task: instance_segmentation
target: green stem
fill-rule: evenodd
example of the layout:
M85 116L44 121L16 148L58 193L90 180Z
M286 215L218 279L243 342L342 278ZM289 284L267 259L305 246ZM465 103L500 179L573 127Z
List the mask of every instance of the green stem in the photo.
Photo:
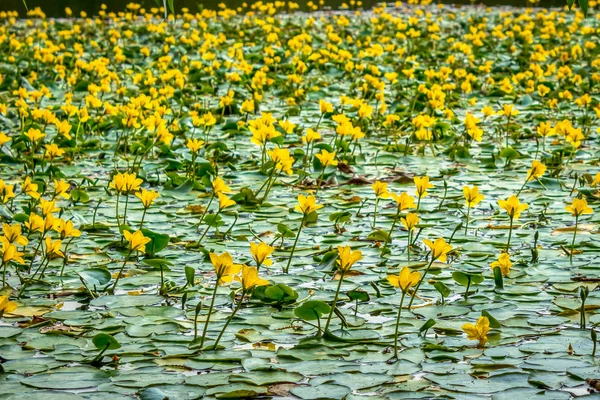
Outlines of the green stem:
M574 247L576 236L577 231L578 227L578 220L579 216L577 215L576 214L575 228L572 240L570 256L570 262L572 262L573 256Z
M7 263L4 261L3 260L1 266L3 269L3 283L2 288L5 288L6 286L6 277Z
M394 357L397 361L398 357L398 336L399 324L401 315L401 311L403 306L403 303L405 298L406 292L402 291L402 294L396 322L395 329L394 350Z
M216 349L226 329L239 310L243 302L244 297L247 291L243 290L242 291L242 295L240 300L226 322L217 338L214 345L213 346L213 350L217 350Z
M323 180L326 169L326 165L325 167L324 165L323 170L320 175L317 182L317 187L315 191L315 198L316 198L319 191L321 187L322 181Z
M73 240L74 238L73 236L67 243L65 247L63 263L60 274L61 278L62 277L64 272L65 267L68 262L68 250L69 246Z
M216 280L212 298L204 327L200 343L200 348L202 348L204 343L207 332L210 319L214 305L218 287L219 281L221 277L217 274L217 280Z
M432 258L421 278L418 283L411 297L411 299L408 306L408 310L410 311L412 306L412 304L420 286L425 278L431 266L435 260L432 255Z
M397 210L397 212L395 216L390 230L388 234L388 237L384 245L384 249L387 248L388 244L391 243L392 239L392 234L397 222L400 212L400 207L398 207Z
M513 218L515 218L511 216L510 219L509 234L507 243L506 252L508 252L509 251L511 238L513 225Z
M110 291L110 292L114 293L114 291L117 285L125 266L129 258L132 253L132 249L130 249L127 256L126 256L122 265L115 281Z
M143 226L143 224L147 210L147 209L145 206L144 209L142 217L140 223L140 225L139 229L141 230Z
M203 212L198 223L196 227L196 229L197 231L200 225L201 225L203 220L207 213L216 195L217 194L213 192L212 196L211 197L207 206Z
M343 280L344 276L344 272L340 270L340 277L336 292L327 321L323 332L325 335L328 331L328 330L336 305Z
M200 238L198 242L199 245L209 230L210 229L210 225L209 224ZM215 215L214 220L212 220L216 223L218 217L221 211L221 209L219 209Z
M32 269L33 264L35 259L35 257L41 246L44 238L44 234L40 233L39 243L38 244L32 256L32 259L29 266L28 270L28 274L30 274Z
M304 214L300 225L298 229L298 232L295 239L286 267L284 271L287 274L289 271L290 266L297 243L306 218L307 214Z
M468 207L467 215L466 219L465 234L466 236L468 232L468 228L470 216L470 211L471 207L469 205Z
M374 209L373 227L374 228L376 227L377 209L378 207L379 197L376 197L376 199Z

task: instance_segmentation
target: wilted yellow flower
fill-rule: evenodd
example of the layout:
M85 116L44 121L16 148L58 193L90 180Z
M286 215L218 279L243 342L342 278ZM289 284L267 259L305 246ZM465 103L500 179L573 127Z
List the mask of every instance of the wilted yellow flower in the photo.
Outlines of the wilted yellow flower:
M469 324L464 324L462 327L463 331L467 334L469 340L478 340L479 342L478 346L480 347L484 346L487 341L487 334L490 330L489 320L486 316L481 316L475 325Z
M499 267L501 271L503 276L507 276L508 275L513 264L510 259L510 255L507 253L501 253L498 258L498 260L491 263L490 266L492 270L496 267Z
M447 262L447 253L451 251L453 247L446 242L444 238L437 238L434 243L427 239L424 239L424 243L429 247L431 251L431 255L433 260L438 260L442 262Z

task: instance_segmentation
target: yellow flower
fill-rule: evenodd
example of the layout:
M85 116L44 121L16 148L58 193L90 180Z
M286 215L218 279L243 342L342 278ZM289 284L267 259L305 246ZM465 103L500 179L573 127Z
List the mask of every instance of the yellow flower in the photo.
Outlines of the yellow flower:
M136 232L132 233L126 230L122 232L124 233L125 239L129 242L131 251L135 251L144 252L146 251L145 245L151 241L151 239L144 236L141 230L137 230Z
M315 156L320 162L323 167L331 166L335 166L339 163L335 160L336 155L335 151L331 153L324 149L323 150L322 148L321 153L315 155Z
M401 222L404 227L409 231L413 229L417 225L419 221L419 216L415 213L408 213L406 216L401 218Z
M272 260L268 258L274 251L273 247L263 242L258 243L250 242L250 251L252 256L258 267L262 265L268 266L272 265Z
M303 143L312 143L317 140L321 139L321 135L316 131L312 129L308 128L305 134L302 138Z
M59 211L59 208L55 206L55 201L51 201L43 199L40 199L40 207L42 211L42 216L47 216L57 211Z
M223 193L229 193L231 192L231 188L226 184L222 178L218 177L216 177L212 183L213 192L216 194Z
M308 196L298 195L298 202L299 204L295 206L295 210L306 215L310 214L312 212L324 207L323 205L316 204L316 199L313 195Z
M8 142L12 140L10 137L3 132L0 132L0 147L2 146Z
M539 179L545 172L547 168L544 164L537 160L533 160L531 167L528 171L526 182L528 182L533 179Z
M197 139L188 139L186 146L192 153L196 153L201 149L204 144L204 141Z
M396 193L390 193L390 195L395 202L396 202L398 207L400 211L403 211L410 208L415 208L416 206L414 202L414 198L406 193L407 192L403 192L399 195L394 194Z
M22 236L22 228L20 224L15 224L11 226L11 225L4 223L2 227L3 232L5 237L9 243L15 243L22 246L26 246L28 243L28 239L24 236Z
M66 199L68 199L70 196L67 192L70 187L70 184L62 179L59 181L55 179L54 182L54 193L53 197L61 196L62 197Z
M452 250L452 246L446 242L444 238L437 238L434 243L427 239L424 239L424 243L430 248L433 261L434 260L438 260L442 262L447 262L447 253Z
M38 189L38 185L33 183L32 182L29 176L27 176L24 183L22 184L21 188L22 192L26 194L35 199L39 199L40 195L37 191Z
M329 113L333 112L333 105L330 103L322 99L319 101L319 105L321 114Z
M0 203L4 204L8 202L11 199L15 197L14 190L14 185L6 185L4 181L0 178Z
M553 129L550 122L540 122L540 124L536 129L538 135L545 137L554 135L556 132L554 128Z
M487 341L487 333L490 331L489 320L486 316L480 316L475 326L468 323L462 326L463 331L467 334L469 340L478 340L480 347L484 346Z
M285 133L289 134L293 133L293 132L297 125L292 123L288 120L280 120L282 121L278 121L279 126L283 129Z
M498 115L502 115L508 117L506 118L510 117L515 116L519 114L519 111L515 109L513 105L511 104L504 104L502 110L498 111Z
M510 259L510 255L507 253L501 253L498 258L498 260L491 263L490 266L493 271L495 267L499 267L503 276L507 276L508 275L513 264Z
M34 143L43 138L46 136L44 132L43 134L39 129L31 128L25 133L25 136L33 143Z
M572 213L572 216L578 217L585 214L593 214L593 209L588 206L587 200L583 198L581 199L575 198L570 206L565 207L566 210Z
M263 279L258 276L258 271L256 267L250 267L243 264L241 272L241 278L236 275L235 280L241 283L245 293L252 289L256 286L264 286L269 284L269 281Z
M345 273L353 266L353 264L362 259L362 253L360 250L352 251L350 246L341 247L343 246L338 246L338 251L339 257L337 261L338 266L341 271Z
M489 116L493 115L494 111L492 107L488 105L483 107L482 112L483 113L485 117L489 117Z
M64 258L65 256L63 252L61 250L62 242L61 240L57 240L53 241L50 237L46 237L45 240L45 249L46 257L50 259L56 257Z
M30 213L29 220L24 223L30 233L36 232L40 232L40 233L44 231L45 223L44 218L34 213Z
M478 187L476 186L471 187L465 186L463 188L463 192L466 202L467 207L474 207L485 198L483 195L479 194Z
M26 263L22 257L24 253L18 251L16 246L8 241L5 237L0 237L0 241L2 245L2 260L4 264L11 261L15 261L21 264Z
M390 194L388 192L387 188L388 184L384 182L376 181L376 182L372 184L372 188L377 198L389 198Z
M421 278L421 274L416 271L411 272L411 270L406 266L404 266L398 275L391 275L387 276L388 282L393 286L402 290L402 292L406 294L410 288L418 283Z
M124 173L119 173L113 177L113 181L110 183L110 187L116 189L117 192L127 194L136 192L140 190L140 186L144 180L138 178L135 174Z
M61 149L55 144L50 144L46 145L45 157L52 159L57 157L61 157L65 152L65 150Z
M9 301L9 298L6 296L0 296L0 317L4 314L8 314L17 309L18 305L16 302Z
M154 201L156 199L159 197L159 193L155 191L143 189L141 192L138 192L134 195L141 201L144 208L148 208Z
M71 220L65 221L60 219L55 222L53 228L60 236L62 241L63 240L68 237L77 237L81 236L81 231L74 228L74 224Z
M232 206L236 204L237 203L233 200L232 200L226 195L222 193L217 193L219 201L219 210L223 210L224 209Z
M519 219L521 212L528 208L528 204L521 204L518 198L514 194L506 200L499 200L498 202L499 206L507 212L509 218L514 219Z
M294 160L291 156L289 150L280 148L276 148L267 152L272 161L276 164L276 168L283 172L285 172L289 175L293 175L292 165L293 167Z
M218 284L232 281L233 275L236 275L240 272L241 266L233 263L233 260L231 256L228 252L224 252L223 254L219 255L215 253L211 253L209 254L211 262L215 269L217 276Z
M414 182L417 188L417 189L416 193L419 198L425 197L427 194L427 189L432 188L435 186L429 182L429 178L428 176L424 176L422 177L414 177Z

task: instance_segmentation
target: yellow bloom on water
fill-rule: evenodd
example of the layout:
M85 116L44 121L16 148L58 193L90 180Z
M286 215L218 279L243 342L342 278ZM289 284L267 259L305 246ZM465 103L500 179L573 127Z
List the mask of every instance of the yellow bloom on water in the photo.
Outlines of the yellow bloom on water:
M223 193L229 193L231 192L231 188L226 184L222 178L218 177L216 177L212 183L213 192L216 194Z
M45 240L44 245L45 243L45 249L46 257L51 258L49 259L56 257L64 258L65 256L61 249L62 244L62 240L55 240L53 241L50 237L46 237Z
M271 246L263 242L258 243L250 242L250 251L252 256L258 267L262 265L268 266L272 265L272 260L268 258L274 251L274 247Z
M479 190L477 186L470 187L468 186L464 186L463 188L463 192L466 202L467 207L474 207L480 202L484 199L484 196L479 193Z
M45 216L51 215L53 213L60 210L56 206L55 201L51 201L43 199L40 199L40 207L42 211L42 215Z
M339 163L335 160L336 154L335 152L331 152L331 153L324 149L323 150L322 148L321 153L315 155L315 156L320 162L323 167L331 166L335 166Z
M425 197L427 194L427 189L432 188L435 186L429 181L429 177L428 176L424 176L422 177L414 177L414 182L417 188L416 195L420 198Z
M495 267L499 267L501 271L503 276L507 276L508 275L513 264L510 259L510 255L507 253L501 253L498 258L498 260L491 263L490 266L493 271Z
M466 333L469 340L478 340L479 342L478 346L483 347L487 341L487 334L490 330L490 325L489 320L486 316L481 316L475 325L467 323L462 326L463 331Z
M28 243L28 239L24 236L22 236L22 228L20 224L16 224L10 225L3 222L2 229L5 238L7 239L9 243L15 243L22 246L26 246Z
M501 110L499 112L498 110L498 115L502 115L508 117L516 116L520 113L517 109L516 110L512 104L504 104Z
M233 200L232 200L226 195L222 193L218 193L219 205L219 210L223 210L224 209L232 206L236 204L237 203Z
M223 254L219 255L215 253L209 253L210 259L212 264L215 269L218 281L218 284L224 283L232 281L234 275L236 275L241 271L241 266L233 263L233 260L231 256L228 252L224 252Z
M235 280L241 283L244 291L247 292L257 286L264 286L269 284L269 281L261 278L258 275L258 271L256 267L251 267L244 265L241 268L241 277L237 275L235 276Z
M338 251L339 257L337 262L339 269L343 272L347 272L355 263L363 258L361 250L352 251L350 246L341 247L343 246L338 246Z
M581 199L575 198L570 206L566 206L564 210L571 212L572 216L578 217L585 214L593 214L593 208L589 207L586 199L584 198Z
M23 257L24 253L18 251L16 246L8 241L5 237L0 237L0 241L2 245L2 262L5 263L12 261L15 261L21 264L25 263Z
M312 212L324 207L325 206L316 203L316 199L313 195L308 196L298 195L298 205L295 206L295 210L306 215L310 214Z
M424 239L424 243L430 248L433 261L434 260L438 260L442 262L447 262L447 253L451 251L453 247L446 242L444 238L437 238L434 243L427 239Z
M144 189L141 191L136 193L135 196L141 201L144 208L148 208L154 201L156 199L159 197L159 193L153 190L148 190Z
M333 112L333 105L330 103L322 99L319 102L320 111L323 115L325 113L329 113Z
M544 164L537 160L533 160L531 167L528 171L526 182L528 182L533 179L539 179L545 172L547 168Z
M414 198L407 193L403 192L399 195L398 195L394 193L389 193L392 198L396 203L400 211L403 211L410 208L415 208L416 206L414 200Z
M144 252L146 251L145 245L151 241L151 239L144 236L141 230L137 230L136 232L132 233L126 230L123 232L125 239L129 242L131 251L135 251Z
M16 302L9 301L9 298L6 296L0 296L0 316L7 313L11 313L13 311L17 309L18 305Z
M417 225L419 221L419 216L415 213L408 213L406 216L401 218L401 222L404 227L409 231L413 229Z
M390 195L387 188L388 184L384 182L377 181L372 184L372 188L375 194L376 198L388 198Z
M521 204L518 198L514 194L506 200L499 200L498 202L499 206L507 212L508 216L512 219L519 219L521 212L528 208L528 204Z
M421 278L421 274L416 271L411 272L411 270L406 266L404 266L398 275L391 275L387 276L388 282L393 286L401 289L403 293L407 293L410 288L418 283Z

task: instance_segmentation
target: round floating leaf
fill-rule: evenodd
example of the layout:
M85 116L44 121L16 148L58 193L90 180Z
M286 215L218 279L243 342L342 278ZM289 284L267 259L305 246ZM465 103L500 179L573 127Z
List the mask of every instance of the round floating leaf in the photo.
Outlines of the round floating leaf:
M332 308L326 303L322 301L314 300L309 300L294 309L294 314L299 318L309 321L319 319L322 315L329 314Z
M118 349L121 348L121 344L113 336L103 333L99 333L93 337L92 341L96 348L100 350L107 348L110 350Z

